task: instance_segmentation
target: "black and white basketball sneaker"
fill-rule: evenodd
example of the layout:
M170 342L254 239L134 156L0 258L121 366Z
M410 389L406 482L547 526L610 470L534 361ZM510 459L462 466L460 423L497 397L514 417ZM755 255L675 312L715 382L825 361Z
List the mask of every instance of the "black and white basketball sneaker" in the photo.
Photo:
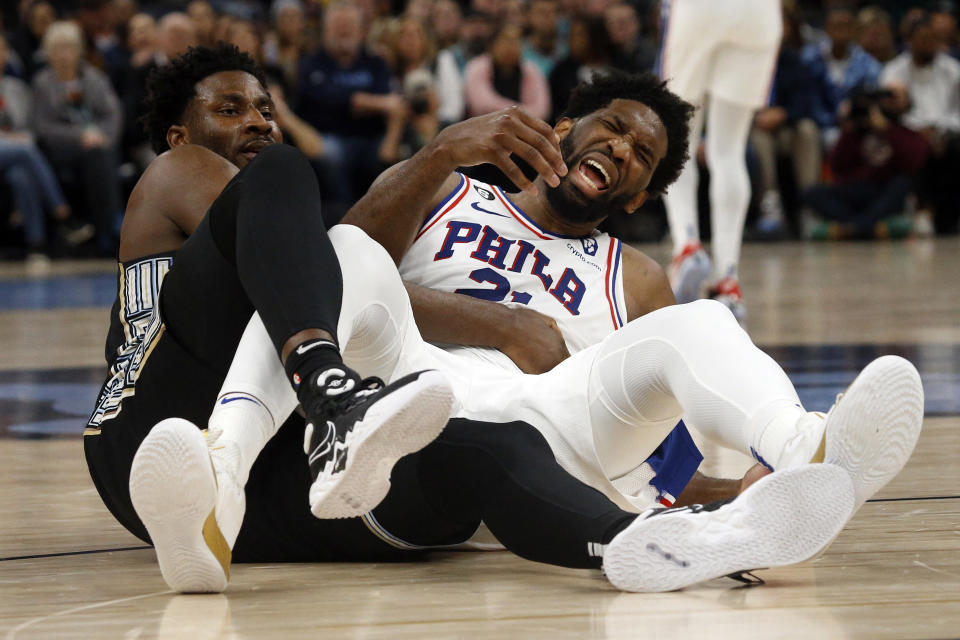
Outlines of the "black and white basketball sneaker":
M391 469L400 458L423 448L437 437L446 425L453 403L453 391L445 377L437 371L427 370L407 375L385 386L379 378L357 379L347 368L334 368L317 372L304 382L299 393L302 407L307 417L304 444L313 481L309 494L310 508L316 517L326 519L357 517L374 509L389 492Z
M760 568L788 565L809 559L829 544L841 530L852 514L856 498L853 483L848 472L832 463L808 465L771 474L762 478L733 500L694 506L650 510L642 514L608 544L604 552L603 568L607 578L617 589L636 592L658 592L676 590L702 581Z

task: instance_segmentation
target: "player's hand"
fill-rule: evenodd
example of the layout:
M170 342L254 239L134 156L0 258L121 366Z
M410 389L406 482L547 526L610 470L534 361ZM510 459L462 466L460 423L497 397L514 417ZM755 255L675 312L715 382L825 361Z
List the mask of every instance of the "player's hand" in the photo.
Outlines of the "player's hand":
M746 472L740 482L740 488L739 492L742 493L751 485L765 476L771 473L770 469L759 463L757 463Z
M550 370L570 355L555 319L526 308L511 308L511 322L507 332L508 338L500 348L524 373L535 374L543 373Z
M562 176L566 175L567 168L563 161L557 137L552 128L545 122L528 114L520 106L512 106L505 109L469 119L446 128L432 142L447 153L453 167L492 163L502 170L519 189L536 191L532 182L526 178L520 168L511 159L511 154L515 154L525 161L552 187L558 186Z

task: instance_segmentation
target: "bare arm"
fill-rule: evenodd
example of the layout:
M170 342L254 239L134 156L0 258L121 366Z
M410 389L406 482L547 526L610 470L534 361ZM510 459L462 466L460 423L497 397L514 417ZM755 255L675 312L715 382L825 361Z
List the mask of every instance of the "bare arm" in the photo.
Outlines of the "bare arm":
M407 282L406 286L419 330L426 340L437 343L491 347L503 352L525 373L541 373L548 371L570 355L555 320L530 309L510 307L460 294L438 291Z
M677 498L675 506L685 506L693 504L708 504L718 500L733 499L758 480L771 472L761 464L756 464L748 470L742 479L725 479L713 478L696 472L684 490Z
M530 189L534 187L509 157L515 152L533 166L548 183L555 185L566 171L553 130L545 123L530 116L517 106L449 126L409 160L390 168L380 176L365 196L348 212L343 221L360 227L387 249L397 264L411 245L422 222L428 214L460 182L454 171L457 167L489 162L498 166L520 187ZM425 339L434 342L492 347L503 351L526 372L545 372L568 355L563 341L552 320L528 310L519 310L457 294L429 290L415 286L408 286L417 323Z
M387 249L394 261L398 263L411 244L420 225L439 199L455 186L457 179L453 172L458 166L469 166L488 162L497 165L519 188L536 189L509 156L514 153L523 158L550 184L556 186L566 170L553 130L544 122L532 117L517 106L471 119L448 127L409 160L393 167L379 177L367 193L344 217L343 222L358 226Z
M124 261L156 253L179 249L183 242L196 228L211 205L238 169L222 157L205 148L195 145L185 145L166 152L153 161L136 185L129 200L121 232L120 260Z
M628 320L633 320L659 308L677 303L664 271L658 263L640 251L623 243L622 253L624 289Z

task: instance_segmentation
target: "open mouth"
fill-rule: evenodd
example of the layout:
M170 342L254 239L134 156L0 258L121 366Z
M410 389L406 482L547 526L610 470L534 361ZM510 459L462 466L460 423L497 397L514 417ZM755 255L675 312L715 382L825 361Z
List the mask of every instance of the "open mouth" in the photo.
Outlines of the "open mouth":
M596 191L600 192L609 188L611 181L608 171L603 167L601 163L593 159L586 159L579 164L578 172L585 182Z

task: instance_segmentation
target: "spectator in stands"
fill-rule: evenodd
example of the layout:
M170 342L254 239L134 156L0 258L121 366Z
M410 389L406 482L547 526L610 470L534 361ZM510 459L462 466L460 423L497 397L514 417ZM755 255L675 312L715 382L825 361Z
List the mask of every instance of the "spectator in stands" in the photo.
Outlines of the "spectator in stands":
M629 72L640 72L652 70L657 56L657 49L653 43L642 36L642 23L634 5L627 2L616 2L608 6L604 14L605 25L610 38L613 50L612 66Z
M210 3L206 0L193 0L186 5L186 13L191 20L194 26L195 36L197 44L203 46L210 46L215 44L214 34L214 30L216 23L217 15Z
M57 222L57 233L66 244L76 245L86 241L93 235L94 227L88 223L82 223L74 217L54 174L46 159L36 147L29 128L32 111L32 95L25 81L3 74L9 50L6 39L0 34L0 175L10 190L19 225L23 227L28 262L37 265L47 262L48 240L45 211L50 213Z
M184 53L191 47L199 44L196 25L187 14L179 12L173 12L165 15L159 20L159 45L160 53L159 60L160 64L164 64Z
M558 35L558 19L557 0L532 0L528 8L527 23L529 27L529 33L523 44L523 58L537 65L545 77L549 76L557 62L567 55L566 43L561 41Z
M407 0L402 16L402 18L411 18L419 22L424 24L428 21L433 8L433 4L432 0Z
M328 159L323 178L325 194L330 194L330 202L347 207L354 202L358 194L363 193L382 168L381 149L387 127L406 120L408 107L402 95L390 91L390 70L382 58L372 55L365 50L363 16L359 8L348 2L338 2L328 8L325 16L323 49L302 59L298 76L300 99L299 114L324 136L324 156Z
M941 232L955 232L960 213L960 187L957 180L957 169L960 164L960 62L943 52L929 15L921 15L914 22L909 33L908 50L889 63L884 70L881 79L883 86L892 90L901 97L901 106L905 112L903 119L905 124L922 133L929 142L931 153L921 181L919 195L921 209L933 208L936 229Z
M848 99L854 90L859 88L868 89L876 88L882 66L856 43L857 31L856 17L851 10L844 8L832 8L826 13L826 28L827 38L821 42L810 43L805 48L803 54L804 63L814 66L824 66L834 89L834 101L838 104ZM827 148L831 147L838 134L834 124L826 133Z
M462 12L459 5L453 0L435 0L430 17L431 28L438 50L442 51L456 44L460 38L460 30L462 22Z
M81 28L85 42L85 56L87 62L105 72L115 87L119 87L123 72L128 63L128 55L119 38L113 16L112 0L78 0L71 19Z
M118 34L122 39L126 37L125 26L129 24L130 19L139 12L139 8L137 0L112 0L111 4L112 8L113 20L118 30Z
M956 15L957 8L953 0L942 0L935 4L930 14L931 27L939 44L939 50L955 58L960 57L960 43L958 43L958 27Z
M890 15L884 10L875 6L869 6L861 9L857 16L859 33L859 43L861 47L881 64L885 64L894 58L898 53L894 37L893 26Z
M274 29L266 36L264 43L264 59L266 63L281 68L286 85L292 90L296 87L298 68L300 61L307 52L303 6L300 0L278 0L271 6L271 17Z
M830 157L830 164L836 183L812 186L804 195L805 201L824 222L807 230L805 234L814 239L885 236L893 232L888 220L904 211L906 200L913 188L913 178L925 163L928 146L923 136L898 122L896 97L890 92L880 93L875 90L862 89L853 94L844 109L849 112L842 118L842 132Z
M588 81L595 72L604 73L611 65L611 45L606 26L602 19L594 18L574 18L570 23L569 46L569 55L557 64L549 78L551 100L553 105L551 121L555 121L567 104L571 92L581 81Z
M29 80L46 62L40 43L47 29L57 18L57 14L53 4L44 0L37 0L26 5L19 28L11 41L12 47L17 53L24 67L25 77Z
M124 113L124 126L122 140L123 159L133 162L138 172L143 170L155 156L148 137L139 121L143 101L146 95L146 79L150 71L157 66L160 57L158 28L155 20L150 14L138 13L131 18L127 26L127 47L130 53L129 66L125 71L122 83L121 97Z
M115 252L121 204L117 151L122 124L122 112L119 100L104 73L83 62L83 42L80 29L72 22L56 22L47 29L42 45L50 66L36 74L33 80L35 131L43 149L60 176L69 175L82 191L87 212L96 226L99 249L110 256Z
M770 105L757 111L749 142L757 157L759 168L760 217L756 226L759 234L774 237L784 234L786 219L777 172L777 156L787 155L791 158L796 190L801 192L819 181L823 161L819 130L835 125L835 106L832 87L824 65L805 65L801 58L802 42L799 30L800 21L794 6L785 2L783 16L783 37L777 62Z
M502 27L491 45L489 53L476 57L468 63L464 78L464 91L468 116L482 115L515 104L523 106L527 112L537 118L546 119L550 114L550 94L546 79L537 66L521 58L522 34L519 26L509 24Z
M464 104L463 95L459 85L459 76L454 65L442 69L435 63L436 57L435 46L420 20L410 17L403 17L397 24L392 42L394 73L410 108L410 118L404 139L405 150L397 152L399 156L408 157L434 138L439 130L441 117L450 122L458 120L462 115ZM439 77L441 71L451 76L443 79ZM450 90L440 93L439 87Z
M496 32L497 24L493 16L483 12L470 10L465 14L461 28L461 36L459 41L447 49L454 57L461 74L465 73L466 64L475 57L482 55L487 51Z

